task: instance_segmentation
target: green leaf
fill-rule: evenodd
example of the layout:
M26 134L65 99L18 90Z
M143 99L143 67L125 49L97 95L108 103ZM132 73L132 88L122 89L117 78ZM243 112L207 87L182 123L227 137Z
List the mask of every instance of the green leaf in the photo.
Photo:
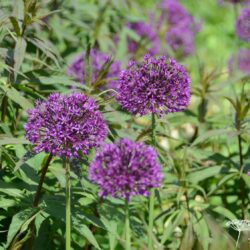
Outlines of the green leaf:
M27 40L33 44L45 54L48 58L52 59L55 64L59 69L60 67L57 56L55 52L56 51L53 51L51 47L52 47L50 43L47 41L42 40L37 38L27 38Z
M209 139L214 136L217 136L224 135L229 132L231 132L227 129L214 129L216 130L211 130L204 133L195 140L191 145L191 147L196 145L200 143L205 141L205 140Z
M100 250L102 250L101 249L98 243L95 238L95 237L89 228L76 218L74 217L72 217L72 221L73 229L81 235L85 237L93 246Z
M238 173L236 172L234 173L228 174L223 177L216 185L217 186L215 186L211 189L207 195L208 195L208 196L212 194L217 190L219 190L220 187L232 178L238 175Z
M185 231L185 233L183 239L181 243L180 250L182 250L193 249L194 243L194 236L192 224L191 220L189 220L188 225Z
M209 248L210 239L209 230L207 223L203 216L198 212L196 212L196 216L195 218L192 214L193 220L193 228L197 236L197 238L200 243L203 247L204 250L208 250Z
M167 225L166 230L165 228L161 241L162 246L170 236L173 231L182 221L185 215L185 210L178 210L172 214L168 219L166 223L167 223Z
M14 215L11 222L8 232L7 239L7 243L6 247L8 248L12 243L13 242L15 242L18 237L28 229L28 226L35 218L40 212L40 209L26 208L28 209L23 210L20 212Z
M17 20L14 16L10 16L9 18L15 32L17 36L20 36L21 34L21 30L19 26L19 22Z
M225 172L227 172L223 170L222 166L214 166L212 167L206 167L195 171L188 174L187 177L188 180L193 183L197 183L213 176L215 176L221 173Z
M21 37L17 37L19 38L17 39L14 51L14 80L16 80L17 74L23 62L25 56L25 52L26 50L27 44L25 39Z
M0 87L12 101L19 105L25 110L33 108L33 106L28 99L21 95L21 92L19 92L13 87L8 87L5 85L0 85Z
M80 213L82 214L77 214L77 218L82 221L84 221L85 220L94 225L97 227L101 228L105 230L107 230L106 226L105 225L102 220L101 220L97 217L93 215L88 214L84 212Z
M52 75L49 77L37 76L35 75L34 79L32 78L28 80L25 80L24 83L36 84L49 85L58 85L73 86L81 88L83 87L83 85L74 81L68 77L66 76L62 76Z
M24 2L26 1L14 0L13 9L13 14L18 20L23 21L24 19Z
M13 199L4 198L1 194L0 199L0 206L2 209L6 209L10 207L12 207L16 205L16 201Z
M7 136L4 134L0 134L0 146L10 144L29 144L31 143L24 138L16 138Z
M101 220L107 229L108 230L108 234L109 240L110 250L114 250L116 246L117 242L117 239L120 237L117 235L118 227L117 222L112 220L109 220L103 217L102 216Z
M229 220L233 220L238 218L229 210L223 207L219 206L216 207L212 209L212 210L217 213L221 215L225 218L228 218Z
M237 110L237 105L235 101L231 98L229 97L225 97L232 105L234 108L236 112Z

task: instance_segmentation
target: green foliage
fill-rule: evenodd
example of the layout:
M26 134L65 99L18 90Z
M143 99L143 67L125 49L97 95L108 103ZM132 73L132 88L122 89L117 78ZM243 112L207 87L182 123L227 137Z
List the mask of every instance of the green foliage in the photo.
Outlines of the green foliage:
M151 124L150 117L132 117L120 108L112 95L116 92L102 89L107 83L106 76L114 59L120 59L124 69L130 57L127 51L128 38L138 42L140 37L125 25L127 21L147 20L148 9L160 17L160 10L156 1L108 0L99 1L91 0L54 0L50 1L18 0L8 1L2 0L0 4L0 109L1 118L0 127L0 249L26 249L31 233L31 224L35 226L34 250L64 249L65 240L65 193L65 171L62 166L62 160L54 156L50 164L43 187L40 205L36 208L31 207L38 184L42 166L47 157L45 153L36 154L32 153L32 145L24 138L24 125L27 119L27 110L34 107L36 99L44 99L52 92L68 93L73 90L85 93L95 99L99 106L109 127L108 143L124 137L151 144L150 132ZM198 0L190 0L181 2L194 16L203 20L203 30L198 33L196 41L196 54L180 60L189 70L192 80L192 96L190 106L185 112L172 114L156 119L156 147L165 176L163 185L156 193L154 226L152 238L156 249L179 249L183 250L200 249L235 249L236 234L224 226L228 220L245 218L249 220L249 200L250 178L247 173L250 169L250 129L249 122L250 98L249 77L238 72L231 76L227 71L227 60L239 46L250 47L236 40L234 32L234 10L231 4L218 5L216 0L207 0L202 3ZM92 152L80 162L80 167L72 166L71 176L72 182L72 249L102 249L119 250L124 249L124 202L118 199L108 198L104 200L98 197L98 187L88 180L87 170L96 152ZM130 204L130 219L132 243L132 249L147 249L148 226L148 199L144 197L136 197ZM67 76L66 71L74 56L83 51L87 51L85 58L85 85L79 83ZM112 54L112 58L104 63L94 83L92 80L93 71L89 52L93 47ZM248 232L244 232L240 242L240 249L250 249L247 240ZM134 58L140 61L142 53L135 53ZM117 34L121 39L116 43L114 38ZM162 52L172 53L165 46Z

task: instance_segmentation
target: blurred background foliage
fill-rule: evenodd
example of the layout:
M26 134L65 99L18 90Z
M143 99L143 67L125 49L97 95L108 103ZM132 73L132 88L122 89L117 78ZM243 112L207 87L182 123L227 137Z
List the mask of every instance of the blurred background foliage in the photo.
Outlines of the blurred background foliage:
M54 158L50 166L43 189L44 193L39 208L31 208L32 200L39 178L39 171L47 156L43 153L33 154L31 145L25 140L23 126L27 118L27 110L33 107L36 99L43 99L52 92L66 93L74 90L83 91L94 98L98 103L109 126L109 135L107 142L114 141L121 137L125 137L150 143L150 117L132 117L120 108L114 99L109 97L92 83L80 84L67 75L67 69L76 55L94 47L120 61L124 69L131 57L127 50L128 38L137 41L141 38L126 26L126 22L144 21L149 23L149 13L153 13L156 20L161 16L160 1L148 0L46 0L38 1L32 0L0 1L0 101L1 105L0 142L0 249L29 249L26 243L30 233L28 226L35 218L36 234L34 249L62 249L64 245L64 193L65 181L60 159ZM154 240L155 249L235 249L235 242L238 236L236 231L226 227L226 222L235 219L249 219L249 198L250 178L246 175L250 167L250 131L249 120L250 96L248 75L238 72L229 75L228 60L239 48L250 48L249 44L239 41L235 35L235 19L242 6L210 0L182 0L182 4L202 25L201 31L196 34L196 51L186 58L181 58L168 48L164 39L161 39L161 50L159 54L171 54L187 68L192 78L191 90L192 94L190 106L185 112L172 114L157 119L157 148L160 162L164 168L164 185L158 190L155 215ZM98 188L87 180L87 169L94 155L93 151L89 156L79 161L71 162L72 171L73 207L72 215L73 225L73 249L123 249L124 243L123 227L124 223L123 202L118 199L109 198L105 200L98 198ZM131 202L131 220L133 249L147 249L147 232L148 202L146 198L138 197ZM249 235L247 231L241 234L239 249L249 249ZM100 74L101 78L106 75L109 67L104 65ZM134 54L135 60L141 60L141 54ZM159 29L159 37L164 36Z

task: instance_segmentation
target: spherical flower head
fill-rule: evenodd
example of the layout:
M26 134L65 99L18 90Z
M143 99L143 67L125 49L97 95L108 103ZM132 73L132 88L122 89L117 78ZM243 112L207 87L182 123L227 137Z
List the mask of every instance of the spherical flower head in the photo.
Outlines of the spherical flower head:
M182 111L186 109L189 103L190 97L190 78L185 68L173 59L166 60L166 57L162 56L158 58L155 58L149 55L145 55L143 63L137 63L133 61L130 62L126 70L122 71L120 78L120 82L117 99L122 107L134 115L145 115L150 113L154 113L160 115L167 113Z
M87 154L90 149L99 146L105 139L107 135L107 126L105 123L101 113L98 109L93 99L79 93L74 93L62 96L58 93L53 93L44 101L37 101L35 108L28 111L28 120L24 127L26 134L26 138L35 145L34 151L39 152L45 151L45 152L60 156L69 158L78 157L80 152Z
M232 73L235 69L240 70L240 71L249 75L250 73L250 50L248 49L240 49L236 55L235 55L230 58L228 63L229 71Z
M148 24L144 22L141 21L139 22L128 23L127 26L129 28L136 32L141 38L139 42L134 41L129 39L128 44L128 50L130 53L134 53L142 46L144 46L147 51L152 55L158 54L160 50L160 40L157 34L152 25Z
M160 9L162 9L162 16L159 18L162 20L166 18L170 26L178 25L180 22L184 22L187 24L191 22L192 22L192 16L190 16L186 9L177 1L179 0L163 0L161 4L160 5Z
M178 25L178 26L171 27L167 32L165 38L167 43L173 51L178 53L178 55L183 56L187 56L194 52L194 33L191 29L187 29L187 27L182 25Z
M247 9L244 9L238 18L236 24L236 31L239 38L245 41L246 41L250 42L250 8L245 8Z
M114 144L106 144L96 155L95 159L89 169L89 178L100 186L100 190L99 195L104 197L109 195L113 197L124 198L129 200L134 196L139 195L148 196L151 188L160 187L163 177L160 164L157 161L157 153L152 147L148 146L141 142L137 143L127 139L122 139Z
M85 59L86 53L82 53L82 54L76 57L73 62L69 67L67 72L69 76L73 77L76 81L78 81L83 84L85 83L85 74L84 69L85 71L84 64L85 65L84 61ZM94 49L93 48L90 52L90 59L92 63L92 82L96 81L98 74L102 68L102 67L110 58L110 56L104 53ZM120 61L116 60L111 64L108 74L107 73L106 78L116 78L119 74L121 69L121 65ZM114 90L117 86L117 80L110 80L108 84L109 89L110 88L114 88Z

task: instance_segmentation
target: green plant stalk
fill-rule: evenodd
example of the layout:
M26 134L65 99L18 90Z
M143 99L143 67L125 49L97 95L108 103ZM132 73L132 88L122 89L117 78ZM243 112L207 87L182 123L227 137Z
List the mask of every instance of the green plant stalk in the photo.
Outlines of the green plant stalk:
M239 153L240 167L240 176L242 175L244 167L243 160L242 145L242 140L240 134L238 136L238 143Z
M236 244L236 249L238 249L238 245L241 233L241 230L240 232L239 230L237 239Z
M66 250L71 250L71 203L70 186L70 167L69 160L67 157L66 160L64 162L65 173L66 183L66 231Z
M51 153L50 153L47 158L41 170L41 174L39 182L37 188L36 193L33 200L32 205L33 208L39 207L38 206L41 196L42 188L48 168L53 156L52 155ZM33 220L30 225L30 228L31 234L30 238L28 242L28 249L31 250L33 249L33 242L34 228L34 220Z
M244 169L244 165L242 147L242 139L240 134L241 128L240 116L237 113L236 115L236 128L238 132L238 141L239 159L240 166L239 171L240 169L239 178L240 193L241 205L241 219L245 219L245 210L246 206L245 201L245 197L247 197L247 194L244 179L242 178L242 174Z
M127 250L131 250L131 237L130 228L129 211L129 203L127 198L125 201L125 249Z
M37 207L39 203L41 195L42 187L44 182L45 176L47 172L49 165L52 159L52 154L50 153L44 165L41 170L41 174L38 186L36 192L33 202L32 206L35 207Z
M241 218L244 219L245 219L245 210L246 206L245 201L245 197L247 197L245 186L244 179L243 181L242 175L244 168L243 158L242 145L242 140L240 135L238 135L238 142L239 152L240 170L240 175L239 180L240 188L241 206L241 214L242 212Z
M5 117L7 112L8 101L8 97L5 95L2 100L1 107L1 121L3 122L5 121Z
M151 189L149 201L149 216L148 233L148 249L153 250L153 242L152 238L153 232L154 214L154 206L155 194L155 190L153 189ZM151 133L152 140L152 144L155 148L156 146L156 142L155 131L156 125L155 118L155 114L152 114Z

